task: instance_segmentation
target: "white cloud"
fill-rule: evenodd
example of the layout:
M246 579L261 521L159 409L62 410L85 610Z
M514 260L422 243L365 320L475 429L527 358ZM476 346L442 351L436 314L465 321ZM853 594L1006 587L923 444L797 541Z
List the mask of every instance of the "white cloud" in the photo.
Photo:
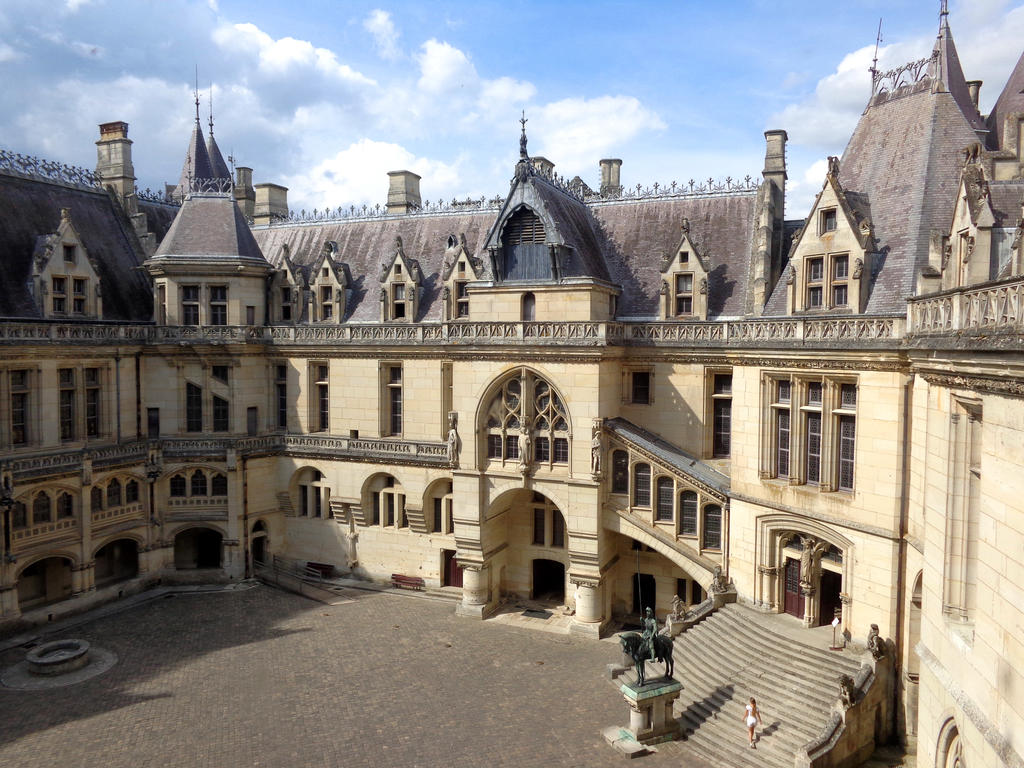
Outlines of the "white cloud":
M399 36L389 13L380 9L374 9L363 22L363 27L369 32L373 39L378 53L383 59L391 61L398 60L401 56L401 52L397 45Z
M374 81L339 61L334 53L327 49L313 46L310 42L290 37L275 39L250 22L231 25L222 25L213 32L213 40L218 46L235 54L240 52L244 56L255 57L259 70L267 75L294 77L300 75L302 69L311 70L335 79L363 85L375 85Z
M534 112L535 116L528 126L531 153L541 154L556 163L564 175L589 172L597 160L643 132L665 130L665 124L657 114L645 107L635 97L619 96L601 96L592 99L570 98L546 104Z
M475 88L479 80L477 72L465 53L446 42L440 42L431 38L421 46L421 52L417 57L421 74L418 84L420 89L428 93L435 94Z
M458 163L450 164L416 156L398 144L364 138L324 159L305 172L286 177L283 184L301 193L292 203L293 209L302 204L331 208L352 204L377 204L385 199L388 187L387 171L410 170L424 177L423 191L433 199L437 196L445 197L454 193L460 177Z
M5 43L0 42L0 63L12 61L19 58L20 54L11 46Z
M89 4L93 0L65 0L65 8L68 13L76 13L81 7Z

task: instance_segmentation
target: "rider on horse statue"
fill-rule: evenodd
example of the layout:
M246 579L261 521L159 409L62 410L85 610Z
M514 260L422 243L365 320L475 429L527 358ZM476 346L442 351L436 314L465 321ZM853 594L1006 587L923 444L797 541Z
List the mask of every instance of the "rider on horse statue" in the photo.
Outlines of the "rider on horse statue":
M643 629L641 635L643 642L643 650L646 654L647 658L653 662L656 658L656 651L654 641L654 637L658 632L658 623L656 618L652 614L652 609L647 606L644 618L642 620Z

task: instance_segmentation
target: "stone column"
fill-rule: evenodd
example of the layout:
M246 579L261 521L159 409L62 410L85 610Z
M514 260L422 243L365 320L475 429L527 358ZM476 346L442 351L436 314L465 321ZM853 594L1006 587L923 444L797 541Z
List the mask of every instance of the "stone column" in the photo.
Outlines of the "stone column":
M463 567L463 594L462 601L457 608L457 615L483 619L488 601L488 587L487 580L489 575L486 564L466 563Z
M576 587L575 604L576 608L570 628L570 632L598 638L603 621L600 579L576 576L570 576L570 580Z

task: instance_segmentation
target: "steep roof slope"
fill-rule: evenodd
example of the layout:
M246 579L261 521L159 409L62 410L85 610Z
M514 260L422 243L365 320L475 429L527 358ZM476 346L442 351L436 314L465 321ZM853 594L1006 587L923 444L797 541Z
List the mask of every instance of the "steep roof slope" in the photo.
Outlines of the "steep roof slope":
M186 198L178 214L151 261L183 260L222 261L245 263L266 267L267 263L248 225L231 196L220 194L193 194Z
M150 320L152 312L152 296L147 276L139 269L144 255L130 223L114 200L105 192L80 188L44 181L0 174L0 317L40 317L31 293L32 257L38 237L57 232L62 208L69 208L72 223L88 253L96 265L103 292L103 317L112 320Z
M483 244L496 213L495 208L462 213L418 214L332 221L309 224L287 224L253 228L253 235L269 262L277 268L282 268L286 247L292 264L305 269L317 261L326 242L332 241L338 244L334 259L347 265L353 280L352 293L344 320L369 322L379 320L379 264L392 256L395 237L400 236L407 256L418 261L423 275L423 292L418 305L417 322L426 320L439 321L443 319L443 303L440 299L442 284L440 273L449 235L465 234L470 255L483 258Z
M985 122L989 132L988 148L994 150L1001 148L1003 137L1005 119L1008 114L1019 112L1024 112L1024 54L1023 52Z

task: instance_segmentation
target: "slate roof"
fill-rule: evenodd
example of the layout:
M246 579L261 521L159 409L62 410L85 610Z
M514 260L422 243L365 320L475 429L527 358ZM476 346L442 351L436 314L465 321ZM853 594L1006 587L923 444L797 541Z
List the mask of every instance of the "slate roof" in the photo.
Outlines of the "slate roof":
M205 140L197 116L186 154L178 184L175 191L178 196L183 196L190 188L189 179L206 179L215 178Z
M106 192L73 187L57 183L0 174L0 312L0 316L11 318L36 318L41 316L31 295L32 257L38 238L57 232L62 207L70 209L71 222L97 269L103 294L103 318L110 320L150 320L152 316L152 296L148 277L139 267L144 256L141 246L121 208Z
M532 183L544 206L553 219L566 244L573 249L568 259L561 266L562 275L566 277L590 277L610 282L609 270L605 263L606 256L604 239L600 235L595 219L587 205L539 176L530 176L526 183Z
M207 143L207 150L210 162L212 178L224 179L231 180L231 173L216 142L211 129Z
M620 318L656 318L659 310L659 294L662 276L660 271L662 256L675 251L682 239L681 224L685 217L690 223L689 237L709 267L709 319L744 316L757 196L755 191L748 194L667 197L625 202L595 202L590 206L604 230L609 248L608 263L612 281L622 287L618 314Z
M944 17L934 49L938 54L937 66L933 68L932 77L940 79L953 97L965 117L974 129L985 129L985 122L971 98L948 23L948 19Z
M642 448L668 466L684 475L690 476L724 494L728 494L730 487L730 478L709 465L686 452L677 446L623 418L617 417L604 421L605 428L615 435Z
M154 263L173 261L225 261L265 267L269 266L247 223L231 196L216 194L193 194L186 198L178 214L155 254L150 261Z
M1023 52L987 119L986 126L990 131L989 135L988 148L993 150L998 149L1002 146L1004 124L1006 115L1016 112L1024 112L1024 54Z
M1000 227L1016 227L1021 219L1021 205L1024 198L1024 180L1010 180L1008 181L994 181L988 182L989 194L996 225Z
M286 246L293 265L308 276L309 267L319 260L325 241L335 241L338 247L332 258L346 265L352 278L352 293L346 305L345 321L372 322L380 320L379 275L380 262L392 259L395 236L401 236L406 257L419 261L423 277L416 321L442 321L444 312L440 274L449 235L465 233L469 253L488 262L482 250L488 230L497 213L491 209L461 213L399 215L359 220L346 220L309 224L290 224L253 228L253 236L269 262L276 268L282 268Z

